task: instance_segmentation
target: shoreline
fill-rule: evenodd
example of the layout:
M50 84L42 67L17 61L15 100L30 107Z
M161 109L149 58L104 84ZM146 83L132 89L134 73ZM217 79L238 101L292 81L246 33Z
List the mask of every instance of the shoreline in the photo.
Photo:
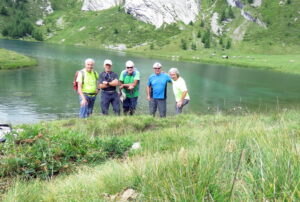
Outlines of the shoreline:
M43 42L28 40L17 40L20 41L26 41L31 42L53 44L57 45L70 46L91 48L99 50L123 53L134 56L138 57L151 58L157 58L166 60L171 61L185 62L189 62L201 64L209 64L229 66L235 68L247 68L254 69L271 71L290 74L299 75L300 73L300 54L260 54L250 53L248 54L239 52L239 50L235 49L227 51L223 51L211 49L201 49L197 51L185 50L177 50L173 51L163 50L150 50L130 49L122 50L110 49L102 47L96 47L87 45L71 44L62 44L54 42L44 41ZM10 39L0 37L1 39L8 40L14 40ZM28 65L23 66L28 68Z
M38 64L37 60L31 57L29 57L11 50L0 48L0 70L10 70L24 68L28 67L35 66Z

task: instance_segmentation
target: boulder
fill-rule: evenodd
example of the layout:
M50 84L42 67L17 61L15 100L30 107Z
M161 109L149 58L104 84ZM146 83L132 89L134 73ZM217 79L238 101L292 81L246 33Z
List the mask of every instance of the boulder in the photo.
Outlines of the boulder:
M5 142L6 138L5 139L6 134L10 133L11 131L11 126L8 124L0 124L0 142Z
M200 11L200 0L175 0L177 1L169 0L126 0L124 5L125 11L129 14L142 21L146 23L154 25L156 28L160 28L164 24L169 24L174 23L178 21L182 21L183 23L188 24L191 22L195 22L198 15Z

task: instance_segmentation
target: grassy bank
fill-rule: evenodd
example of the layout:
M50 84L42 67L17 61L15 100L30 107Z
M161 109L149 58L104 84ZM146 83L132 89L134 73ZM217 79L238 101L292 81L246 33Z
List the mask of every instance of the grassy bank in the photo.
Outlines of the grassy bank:
M288 200L299 200L300 196L299 133L300 129L299 114L295 111L283 111L275 114L248 114L241 116L217 115L186 115L161 119L156 119L147 116L129 117L95 117L86 121L72 120L45 123L34 126L26 126L25 131L32 127L44 128L46 136L51 139L52 133L59 134L66 130L82 134L87 138L96 137L103 139L110 137L122 138L141 143L141 148L137 150L130 150L124 154L122 158L108 160L101 164L82 163L77 165L76 170L66 175L62 174L48 181L36 179L24 182L20 177L14 178L13 184L3 197L3 201L99 201L118 200L123 192L129 188L135 190L137 200L146 201L194 201L209 200L226 201L231 200L235 201Z
M23 67L33 66L37 64L37 62L35 59L19 54L12 51L4 50L5 49L0 49L0 69L14 69L18 68Z
M239 67L260 69L277 71L282 72L289 73L300 74L300 54L285 54L287 55L279 54L261 54L245 53L237 51L220 51L218 50L214 51L210 50L188 51L172 51L171 49L163 50L146 50L129 50L128 52L136 55L167 59L175 61L184 61L201 63L210 64L215 64L235 66Z

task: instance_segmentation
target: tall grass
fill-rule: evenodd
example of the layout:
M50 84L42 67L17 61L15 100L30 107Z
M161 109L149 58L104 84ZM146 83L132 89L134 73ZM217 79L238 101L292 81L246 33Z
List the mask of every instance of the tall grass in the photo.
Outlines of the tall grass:
M133 131L124 133L123 136L141 142L142 148L136 151L130 151L126 159L118 160L111 160L102 165L94 167L83 166L79 168L77 173L66 176L60 176L50 181L35 180L27 182L16 180L15 184L4 196L4 201L92 201L107 200L106 194L114 195L128 188L132 188L139 193L138 200L145 201L198 201L202 200L217 201L252 201L299 200L300 194L299 184L300 180L299 148L299 115L295 112L286 112L279 114L255 114L240 116L211 115L203 116L188 115L156 120L149 117L114 118L114 121L123 120L135 123L139 120L152 120L153 125L163 123L165 127L159 127L155 129Z

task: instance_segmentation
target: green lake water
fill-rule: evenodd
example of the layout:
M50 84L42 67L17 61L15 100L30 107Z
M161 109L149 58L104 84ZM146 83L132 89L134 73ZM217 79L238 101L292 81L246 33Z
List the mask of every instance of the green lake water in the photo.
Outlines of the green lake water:
M99 72L103 71L102 64L104 59L108 58L113 61L113 70L118 74L122 71L127 60L133 60L141 74L140 96L138 105L137 114L148 114L148 108L145 90L148 76L153 73L152 66L154 62L158 61L162 63L164 72L173 67L177 67L186 81L191 99L190 104L184 109L185 113L189 112L202 114L218 112L253 111L275 110L279 108L291 108L298 107L300 102L300 76L275 72L243 68L228 67L220 65L209 65L138 57L132 56L122 52L105 51L77 46L69 46L9 40L0 40L0 48L5 48L36 58L40 64L35 67L0 71L0 122L8 122L13 124L34 123L43 120L50 120L68 117L77 117L79 106L78 95L72 90L72 83L75 71L83 68L84 60L90 57L96 60L95 70ZM173 115L175 103L171 85L168 86L168 115ZM100 114L100 98L98 97L95 104L95 114Z

